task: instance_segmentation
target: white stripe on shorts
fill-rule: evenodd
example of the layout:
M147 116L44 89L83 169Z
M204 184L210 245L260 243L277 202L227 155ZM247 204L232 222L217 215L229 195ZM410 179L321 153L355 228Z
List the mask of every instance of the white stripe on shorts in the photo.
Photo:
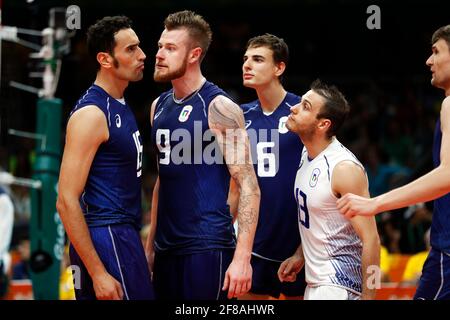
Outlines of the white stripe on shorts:
M110 225L108 228L112 242L115 255L121 278L121 282L124 292L125 296L127 300L130 300L128 296L128 295L121 267L115 244Z

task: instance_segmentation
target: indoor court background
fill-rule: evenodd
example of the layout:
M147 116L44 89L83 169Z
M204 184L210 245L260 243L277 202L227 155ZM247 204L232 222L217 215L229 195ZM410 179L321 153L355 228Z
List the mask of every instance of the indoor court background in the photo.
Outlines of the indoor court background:
M70 39L70 52L63 56L59 83L55 95L62 100L61 143L63 147L66 120L70 110L79 97L94 80L96 69L86 53L85 36L87 27L103 16L123 14L134 20L134 28L141 41L141 47L147 55L144 80L130 85L126 92L126 99L134 111L144 143L143 198L143 225L148 223L152 188L156 177L155 154L150 145L149 105L167 86L155 83L152 78L154 58L165 15L175 11L189 9L203 15L212 26L213 40L202 66L203 74L230 94L237 103L245 103L256 98L253 90L242 87L241 75L242 56L248 38L268 32L284 38L290 48L290 59L284 83L287 90L300 95L307 91L310 83L317 78L337 85L345 94L352 108L351 115L338 138L361 160L368 170L371 195L376 195L416 178L431 168L431 150L434 124L438 117L443 92L430 85L431 74L425 63L431 52L430 38L433 32L439 27L450 23L446 1L433 0L392 3L392 1L256 0L177 1L157 0L146 1L130 0L90 1L2 0L2 25L38 30L47 28L50 8L78 5L81 11L81 29L75 31ZM1 41L0 121L0 171L6 171L17 177L31 178L36 157L36 140L9 134L11 129L33 133L36 129L36 113L37 95L10 86L11 80L41 89L43 80L29 77L30 72L43 71L37 60L28 58L33 50L9 41ZM427 252L426 235L431 222L432 202L391 213L387 212L377 216L378 228L384 249L382 257L383 282L377 299L410 299L414 293L416 281L415 270L406 280L404 276L409 260L420 271L421 252ZM15 208L15 222L11 250L14 265L26 264L31 210L30 189L22 186L10 186ZM12 280L7 299L32 299L31 282L24 273L20 279ZM381 29L370 30L367 26L367 6L377 4L381 10ZM20 36L27 41L40 44L40 37L29 35ZM70 291L66 297L62 293L60 298L70 298Z

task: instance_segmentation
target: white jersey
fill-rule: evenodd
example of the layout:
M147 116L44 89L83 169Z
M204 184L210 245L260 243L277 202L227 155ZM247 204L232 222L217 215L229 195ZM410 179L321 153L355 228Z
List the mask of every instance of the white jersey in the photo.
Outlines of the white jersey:
M337 197L333 194L331 181L334 168L339 162L350 160L363 167L356 157L334 137L332 143L316 157L310 161L306 148L303 149L301 160L295 182L294 193L298 206L299 225L303 250L305 258L305 275L308 286L331 285L345 288L357 294L361 293L362 274L361 269L362 243L349 221L338 211L336 203Z

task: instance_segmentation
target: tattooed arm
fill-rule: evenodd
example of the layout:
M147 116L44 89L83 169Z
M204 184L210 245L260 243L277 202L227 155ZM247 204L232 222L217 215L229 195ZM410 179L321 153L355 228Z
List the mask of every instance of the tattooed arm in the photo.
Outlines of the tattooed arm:
M217 96L210 104L208 114L209 127L215 135L226 162L231 176L240 192L237 212L238 226L238 231L237 244L233 259L225 274L223 290L228 290L228 298L237 297L246 293L251 289L252 269L250 262L252 249L258 218L259 210L260 192L253 166L251 160L248 135L244 127L244 119L242 111L236 104L229 99L223 96Z
M230 188L228 196L228 200L227 202L230 207L230 211L232 215L233 219L233 224L236 220L239 200L239 196L240 196L238 187L236 183L232 177L230 180Z

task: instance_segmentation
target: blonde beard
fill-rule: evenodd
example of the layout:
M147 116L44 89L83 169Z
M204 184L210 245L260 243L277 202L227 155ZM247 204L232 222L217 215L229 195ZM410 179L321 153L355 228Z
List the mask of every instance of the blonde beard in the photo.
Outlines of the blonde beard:
M186 56L182 64L178 69L168 73L164 74L159 74L155 69L154 76L154 81L159 82L168 82L181 77L186 73L187 65L187 56Z

